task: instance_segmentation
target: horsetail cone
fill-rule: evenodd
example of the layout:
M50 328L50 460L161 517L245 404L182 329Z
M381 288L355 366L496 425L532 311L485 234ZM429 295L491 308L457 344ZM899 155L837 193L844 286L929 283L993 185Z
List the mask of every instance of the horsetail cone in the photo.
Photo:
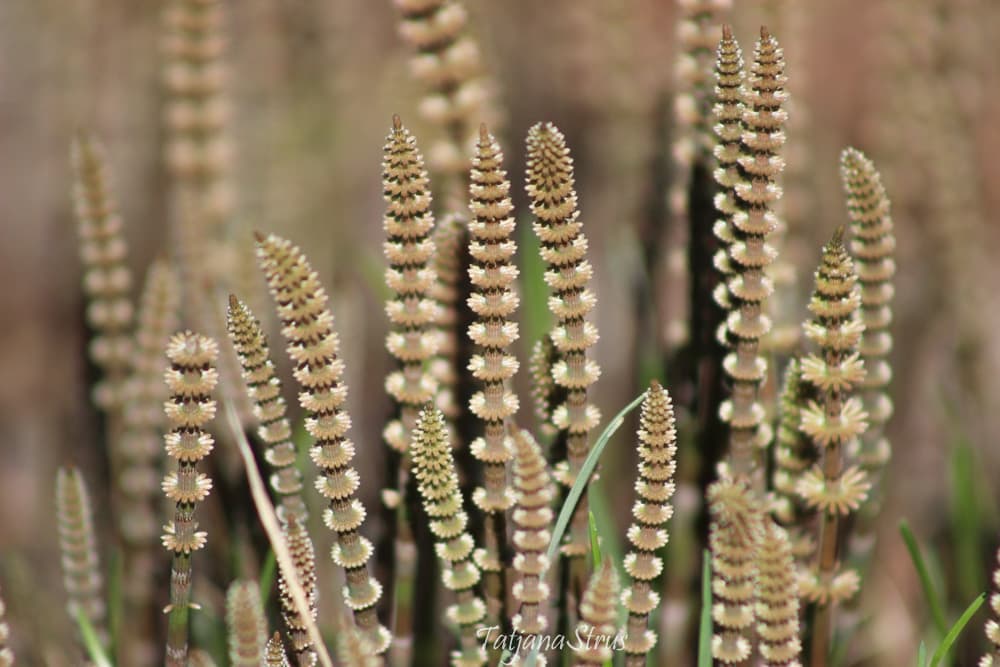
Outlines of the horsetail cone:
M565 390L565 399L552 412L552 423L566 434L567 459L556 466L556 478L566 487L571 487L590 449L589 434L600 422L600 411L588 401L588 389L601 374L598 364L586 356L598 339L597 327L585 318L596 304L596 297L588 286L594 270L586 257L588 242L582 231L574 185L573 161L563 133L551 123L539 123L530 129L527 140L527 165L526 188L536 220L532 226L540 242L540 253L548 268L543 276L552 293L547 305L558 321L550 334L557 358L550 369L555 386ZM578 505L573 517L570 542L562 548L567 555L581 558L590 549L587 522L587 502Z
M352 421L343 406L348 390L342 379L344 365L339 356L339 340L333 329L333 317L328 306L328 298L317 275L300 249L286 240L273 235L265 236L257 234L258 260L264 272L276 304L289 355L295 365L294 376L301 388L297 399L307 415L304 426L316 442L309 455L321 472L315 487L330 502L323 521L338 537L331 554L336 565L345 569L347 582L343 598L353 612L360 631L379 654L385 651L391 639L389 631L379 623L374 607L382 595L381 585L368 573L368 562L373 551L372 543L359 533L367 512L356 496L361 477L351 465L356 445L346 436Z
M620 595L620 587L617 572L609 559L604 559L598 569L592 575L583 595L580 606L580 621L576 629L576 636L588 638L573 648L575 654L574 663L577 667L600 666L613 658L613 647L617 630L617 606Z

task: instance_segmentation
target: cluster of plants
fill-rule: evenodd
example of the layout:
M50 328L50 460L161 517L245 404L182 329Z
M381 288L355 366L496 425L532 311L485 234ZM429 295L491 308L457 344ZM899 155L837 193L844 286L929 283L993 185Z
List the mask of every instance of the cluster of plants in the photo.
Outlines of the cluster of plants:
M746 62L732 30L719 21L724 2L681 2L682 69L671 221L684 230L691 293L684 323L687 343L649 372L638 395L599 409L591 391L602 372L593 350L600 335L591 315L599 306L569 144L555 124L540 121L526 133L523 179L528 211L516 211L501 142L503 114L458 0L397 0L402 38L413 47L412 74L428 90L420 111L441 133L426 155L398 115L392 118L383 150L385 349L393 364L384 384L392 409L379 442L353 442L345 366L363 362L342 357L331 302L304 244L265 231L243 240L229 231L222 6L215 0L170 0L164 26L166 166L172 185L170 252L149 266L137 300L106 154L93 135L79 134L71 151L92 361L101 373L92 398L102 415L112 511L99 531L83 472L67 465L55 479L58 534L69 612L79 630L80 658L101 665L421 665L659 664L821 666L841 661L858 626L857 599L870 560L889 442L895 239L888 195L873 161L852 147L841 153L844 219L819 252L800 326L776 327L781 269L783 155L789 103L783 49L765 27ZM920 665L939 663L985 599L979 595L949 630L919 548L906 528L902 530L932 604L939 637L930 660L921 645ZM619 491L634 497L628 526L611 516L600 462L611 453L635 467ZM519 360L521 300L547 321L546 331ZM1000 596L994 595L985 631L991 645L981 665L1000 660ZM0 601L0 667L15 664L15 658ZM363 478L354 464L359 457L384 461L384 479ZM224 589L224 619L211 620L207 601ZM635 434L612 438L637 410ZM530 396L515 392L516 375L529 375ZM316 552L319 530L333 543L329 555ZM242 269L253 263L271 298ZM363 490L380 489L378 505L362 502ZM265 333L276 319L280 345ZM681 488L689 500L674 517Z

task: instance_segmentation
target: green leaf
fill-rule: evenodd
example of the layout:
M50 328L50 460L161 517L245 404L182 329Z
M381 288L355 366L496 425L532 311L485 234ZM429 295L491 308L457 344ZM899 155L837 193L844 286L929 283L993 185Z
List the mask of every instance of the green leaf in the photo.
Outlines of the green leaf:
M981 593L967 608L951 628L946 633L944 639L933 655L930 663L931 667L936 667L955 642L971 618L978 610L985 600L985 593Z
M700 617L698 648L698 667L712 667L712 653L711 649L713 628L712 613L712 589L711 584L712 572L710 552L706 548L703 552L702 585L702 605Z
M584 491L588 487L590 478L608 442L614 433L621 427L627 414L636 408L646 396L644 391L621 410L607 425L591 449L581 468L573 485L570 489L553 528L551 540L547 552L548 561L553 564L558 553L560 544L568 526L574 510ZM525 661L525 667L534 667L541 647L536 645Z
M593 512L589 510L588 514L589 534L591 547L593 566L595 570L600 566L602 558L600 542L600 538L598 532L595 517Z
M987 569L982 557L981 530L984 524L977 495L978 485L975 473L976 467L972 448L964 437L959 437L952 447L951 457L952 489L950 508L951 519L950 523L957 562L956 573L958 587L961 597L967 599L973 596L984 587L983 574Z
M259 576L260 587L261 607L266 609L270 594L272 589L276 571L277 562L273 549L268 550L264 563L262 564Z
M943 607L939 598L934 589L929 572L916 540L905 519L900 521L899 530L915 567L926 599L931 612L933 623L940 636L944 636L947 629Z
M76 619L85 649L94 667L113 667L99 638L94 628L89 619L85 614L82 609L78 609L76 613Z
M917 667L926 667L926 647L925 642L921 641L918 650L917 663Z

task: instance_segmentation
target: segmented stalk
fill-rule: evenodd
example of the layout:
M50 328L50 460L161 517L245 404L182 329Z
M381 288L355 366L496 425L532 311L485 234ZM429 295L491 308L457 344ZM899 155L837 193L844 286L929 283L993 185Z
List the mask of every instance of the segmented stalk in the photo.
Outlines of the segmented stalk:
M318 594L314 546L306 528L294 515L289 515L284 530L284 535L295 569L299 581L305 593L313 620L317 617ZM283 573L279 572L279 589L282 614L296 661L300 667L310 667L317 663L317 656L308 632L305 621L297 610L289 588Z
M168 473L163 480L162 489L168 500L175 503L173 519L164 526L163 545L172 555L169 614L165 663L170 667L185 667L188 659L188 618L191 607L191 555L205 546L208 533L199 530L195 515L195 507L208 496L212 486L212 480L198 471L197 464L213 450L214 440L204 428L216 415L216 403L211 396L218 382L218 374L214 366L219 353L215 340L189 332L173 335L165 350L171 365L164 376L171 395L163 408L171 428L164 438L167 455L178 463L176 471Z
M264 649L267 637L267 628L261 604L259 583L252 580L233 581L227 592L226 603L226 624L228 636L228 649L231 667L260 667L264 657Z
M503 155L496 140L482 124L470 177L470 209L474 219L469 223L470 237L469 252L472 258L469 274L473 289L468 304L477 319L468 329L468 335L477 348L470 361L469 370L482 387L470 398L469 409L482 423L482 435L469 444L471 452L483 465L484 484L473 492L473 502L485 514L484 549L476 553L476 563L484 574L486 597L491 619L500 618L506 591L504 571L511 564L504 561L507 550L506 513L514 505L514 495L507 483L507 471L513 455L513 442L507 432L506 422L519 408L518 398L508 386L519 365L517 359L509 353L509 347L518 339L518 327L513 318L520 301L515 291L518 270L512 260L517 247L512 237L515 226L512 204L509 197L510 183L502 166Z
M385 651L391 639L388 630L379 623L374 607L382 595L382 586L369 574L368 564L373 548L370 541L359 533L367 511L355 495L360 484L359 473L350 465L356 448L346 435L351 423L350 417L342 407L347 395L347 386L342 382L343 362L339 357L339 340L333 329L333 317L328 306L328 298L315 272L299 248L276 236L257 235L258 260L267 278L283 327L282 332L288 343L287 350L295 365L294 376L302 389L297 399L307 415L305 428L316 441L309 454L322 473L316 483L318 492L329 500L330 507L324 514L324 523L337 534L337 542L331 554L335 564L345 569L347 583L343 599L353 611L360 631L379 654Z
M675 488L673 479L676 468L676 435L672 402L669 393L654 379L643 401L640 414L638 472L635 487L638 498L632 508L633 522L626 533L632 549L625 559L625 569L631 579L630 587L623 594L622 601L629 613L625 642L626 662L627 667L644 667L649 653L656 645L657 633L648 628L649 617L659 605L660 597L651 584L663 572L663 561L655 554L666 545L669 536L665 526L674 513L671 501Z
M788 533L769 518L765 518L762 533L757 547L756 562L757 572L755 614L757 621L758 650L764 667L801 667L800 656L802 646L799 635L799 600L797 584L796 569Z
M133 276L127 265L127 246L103 146L88 134L78 134L71 149L74 172L73 197L80 242L80 255L84 270L83 288L89 302L86 310L87 321L94 334L88 349L92 361L101 369L102 377L94 387L94 401L109 417L109 432L114 448L119 434L122 407L126 397L125 382L131 370L133 309L130 297Z
M586 260L588 242L582 231L574 185L573 162L563 134L551 123L540 123L530 129L527 140L527 165L526 188L536 220L532 226L540 241L540 253L548 267L544 279L553 292L547 304L558 322L550 334L558 355L551 371L554 384L566 391L565 400L553 410L552 423L565 433L567 458L556 466L555 477L566 487L571 487L590 449L589 433L600 421L600 411L587 400L587 388L599 378L600 368L596 362L587 358L587 352L598 340L597 327L584 319L596 303L596 298L587 285L593 273L592 265ZM589 551L588 504L584 497L578 505L573 516L568 544L563 546L563 554L580 559Z
M857 592L860 583L857 571L841 567L839 552L841 521L866 499L870 485L867 474L858 465L848 465L847 449L865 430L867 416L859 399L850 395L865 377L864 363L857 350L864 328L859 316L860 298L853 263L843 243L843 227L824 248L821 263L815 275L815 290L808 306L814 318L804 324L804 334L819 348L819 354L808 355L801 363L803 379L818 388L820 401L810 401L801 413L801 429L822 453L822 462L803 474L796 488L807 505L822 514L817 555L812 571L799 583L802 596L817 605L813 628L811 665L826 665L832 632L832 611L836 605L849 599Z
M720 415L730 426L730 458L734 475L753 475L755 488L763 489L763 476L759 472L757 450L771 442L770 428L764 421L765 412L758 395L767 372L767 363L760 351L760 340L771 330L771 320L766 314L766 299L774 290L766 269L775 259L776 253L766 240L778 223L773 208L782 191L776 182L785 164L779 153L785 139L782 128L788 114L781 108L786 98L783 54L777 41L762 27L745 91L741 118L738 156L728 155L735 162L720 182L729 191L720 197L720 211L727 216L726 243L730 273L725 273L729 311L726 321L726 337L732 348L722 364L733 385L731 395L721 406ZM735 133L737 127L734 123L729 128Z
M468 232L467 221L457 214L450 214L443 217L434 230L432 238L436 250L431 263L436 280L427 293L438 304L438 315L436 325L439 338L436 357L430 362L430 373L438 383L438 394L435 403L452 426L464 410L458 404L457 387L460 375L464 371L459 362L459 318L462 263L461 258L468 248ZM462 443L456 442L454 431L452 439L454 447L461 447Z
M746 478L731 478L728 473L709 487L707 495L711 517L709 540L712 560L712 584L713 600L712 615L715 633L712 640L712 655L717 665L748 665L754 641L755 610L754 605L757 547L760 537L760 516L755 497Z
M264 457L272 471L269 481L272 489L279 500L276 512L283 524L292 516L301 523L307 519L307 511L302 496L302 475L296 465L296 449L292 439L291 425L286 415L287 408L282 393L282 384L275 372L267 341L259 321L247 306L234 295L230 295L227 316L228 334L240 360L248 393L254 404L254 415L259 423L257 435L267 448Z
M420 414L413 436L411 451L414 472L425 511L430 519L430 529L436 539L436 551L443 563L442 580L445 587L455 593L456 603L449 606L446 612L448 621L460 627L460 649L451 653L451 664L455 667L478 667L486 664L487 655L483 649L481 633L477 633L486 614L486 605L475 591L482 575L472 556L475 546L474 540L467 532L467 519L458 483L458 478L443 416L437 408L425 408Z
M268 667L291 667L283 646L280 633L275 631L270 639L269 638L265 646L265 659L264 664Z
M617 573L610 560L605 558L596 572L592 575L583 595L580 607L580 620L577 626L574 638L581 638L573 647L575 656L574 663L577 667L602 666L613 658L617 635L617 606L620 595L620 587Z
M68 601L67 610L75 626L77 613L85 615L101 639L107 641L106 608L104 601L101 569L97 549L97 540L94 529L93 511L87 486L80 471L74 466L57 470L56 487L56 504L63 579Z

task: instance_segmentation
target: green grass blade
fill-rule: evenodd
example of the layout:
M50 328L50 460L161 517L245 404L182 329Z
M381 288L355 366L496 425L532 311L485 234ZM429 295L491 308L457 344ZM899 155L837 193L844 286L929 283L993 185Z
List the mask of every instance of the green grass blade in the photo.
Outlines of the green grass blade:
M273 549L269 549L264 562L261 567L259 578L260 586L261 608L266 609L276 573L277 561Z
M589 533L593 566L595 570L601 565L602 557L600 542L600 538L598 532L596 520L593 512L588 513Z
M925 642L921 641L918 649L917 662L917 667L926 667L926 647Z
M574 484L570 489L553 528L551 540L547 552L547 556L550 563L554 563L563 537L568 526L574 510L584 491L588 487L590 478L609 440L622 425L627 414L636 408L646 396L644 391L621 410L608 424L595 443L584 462ZM525 662L525 667L534 667L536 662L540 647L536 646L528 656Z
M936 629L941 636L945 635L947 628L942 604L933 586L929 572L916 540L905 519L900 521L899 530L915 567L926 599L931 612L933 622Z
M978 610L985 600L985 593L981 593L966 609L956 622L945 634L944 639L934 653L931 660L931 667L936 667L955 642L969 621Z
M86 652L91 661L95 667L113 667L96 632L88 617L79 609L76 614L76 619Z
M950 507L951 520L950 525L958 565L955 569L958 589L962 598L967 599L972 597L986 586L982 574L988 571L982 557L981 530L984 525L977 492L976 466L972 449L966 440L961 437L953 444L951 456L952 488Z
M700 617L698 648L698 667L712 667L712 654L711 649L713 628L712 613L712 594L711 581L712 573L710 553L706 548L703 552L702 585L702 605Z

